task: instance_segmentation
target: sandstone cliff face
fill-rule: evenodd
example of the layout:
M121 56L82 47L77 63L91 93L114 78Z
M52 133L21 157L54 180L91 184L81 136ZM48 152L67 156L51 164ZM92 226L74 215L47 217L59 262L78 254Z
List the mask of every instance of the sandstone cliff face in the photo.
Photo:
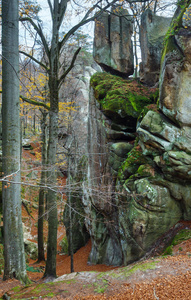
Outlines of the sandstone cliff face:
M176 30L175 35L169 37L166 43L163 56L163 61L161 73L160 103L160 107L165 115L182 128L186 129L186 127L190 127L191 123L190 121L191 105L191 95L190 91L191 81L191 50L190 52L191 44L191 35L190 12L189 6L182 18L182 26ZM191 131L187 128L188 132Z
M140 39L141 55L142 61L140 65L140 81L152 87L159 79L160 67L161 55L163 47L163 43L165 35L170 25L171 19L172 18L168 18L155 15L149 8L142 14L141 18L140 35Z
M116 265L120 265L124 262L124 258L123 248L121 244L121 234L119 224L119 214L118 193L116 189L116 181L118 177L118 171L122 164L133 147L133 142L135 138L136 125L136 121L140 113L145 105L153 102L156 91L148 92L148 89L133 81L128 82L118 77L103 73L93 75L91 79L91 84L93 92L90 98L89 111L88 134L88 175L86 184L83 187L84 194L83 199L83 204L85 208L86 217L86 226L90 234L92 242L92 248L89 259L90 263L102 263Z
M139 120L137 131L138 139L132 150L127 150L127 157L118 169L118 174L111 178L111 169L109 173L109 179L114 181L109 186L113 186L113 193L103 206L104 198L99 194L95 203L93 194L87 203L93 203L94 217L88 228L91 236L91 229L95 228L92 238L93 244L90 261L94 263L101 262L115 264L127 264L143 256L152 246L155 241L181 219L191 220L191 189L190 185L191 173L191 139L189 114L190 116L190 96L191 92L190 77L190 48L186 46L190 44L190 10L189 6L181 18L184 22L179 22L180 29L177 24L176 29L171 29L163 57L163 63L160 80L160 110L154 107L145 114L144 118ZM107 175L101 171L100 166L97 162L97 170L94 165L89 165L95 172L92 176L100 178L100 174ZM109 149L104 149L107 153L106 158L109 167ZM116 141L112 140L110 149L115 149ZM168 46L172 39L177 48ZM103 147L108 144L106 140L101 142ZM105 114L102 106L100 110L108 117L107 110ZM101 192L99 179L96 184ZM108 121L112 120L110 113ZM91 169L89 173L91 183ZM89 191L93 185L89 184ZM96 87L94 91L96 96Z
M118 12L119 16L112 14L104 13L99 17L97 19L95 23L94 46L94 53L93 53L95 61L101 66L103 70L112 74L120 75L124 77L128 77L134 73L133 47L132 43L131 38L133 30L132 18L128 16L128 11L121 8Z
M91 84L93 91L89 106L88 137L88 159L87 176L82 188L81 206L86 216L85 223L92 240L92 248L89 259L90 263L103 263L115 265L127 264L138 259L146 253L160 237L180 220L191 220L191 145L190 96L191 92L190 77L191 51L189 46L191 42L191 5L185 4L185 8L179 16L172 24L168 32L162 57L162 67L160 77L160 89L159 106L153 104L155 97L154 90L146 91L146 87L137 85L132 81L124 81L108 74L97 74L92 77Z

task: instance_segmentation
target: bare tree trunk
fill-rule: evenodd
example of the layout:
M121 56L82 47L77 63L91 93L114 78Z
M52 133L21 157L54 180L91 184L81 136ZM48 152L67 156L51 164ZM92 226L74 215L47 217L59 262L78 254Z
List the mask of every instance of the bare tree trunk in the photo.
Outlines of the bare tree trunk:
M46 174L47 154L47 126L46 122L47 118L47 112L42 110L41 112L42 114L41 126L42 134L42 151L41 149L42 155L42 163L41 176L41 180L39 194L39 201L38 220L38 261L43 261L45 260L44 249L44 238L43 231L44 215L44 211L46 192L46 188L44 187L46 183Z
M70 185L71 177L71 167L70 169L71 163L71 150L69 147L68 152L68 187L69 191L68 193L69 211L69 252L71 259L71 273L74 272L74 268L73 251L73 243L72 228L73 224L72 223L72 215L71 198L71 183Z
M36 118L34 113L33 120L33 128L35 134L36 126Z
M57 183L56 158L57 147L58 137L58 84L57 86L58 80L58 57L56 54L56 47L52 47L52 69L49 75L50 102L49 121L49 134L48 151L48 155L47 159L48 163L47 182L49 186L47 196L48 220L48 234L47 257L46 268L44 277L56 277L56 265L57 243L57 228L58 224L57 207L57 195L55 190Z
M134 22L134 31L133 35L134 43L134 51L135 67L135 79L137 79L138 75L138 62L137 47L137 41L136 26Z
M23 237L21 210L20 183L20 129L19 106L19 61L18 26L18 8L19 0L3 0L2 3L2 130L3 171L4 172L3 191L3 214L4 236L4 280L12 278L16 278L25 283L29 281L27 277Z
M154 10L154 14L156 14L157 4L158 4L158 0L155 0Z

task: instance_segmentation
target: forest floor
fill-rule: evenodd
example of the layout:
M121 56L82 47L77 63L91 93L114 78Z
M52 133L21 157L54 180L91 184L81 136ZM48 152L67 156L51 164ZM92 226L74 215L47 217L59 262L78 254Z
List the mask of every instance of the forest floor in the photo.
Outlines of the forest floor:
M30 285L24 287L16 280L2 281L3 274L0 278L0 299L73 299L77 300L88 299L128 299L132 300L169 299L184 300L191 299L191 239L182 242L172 248L172 254L167 256L158 256L151 258L142 260L125 267L114 268L110 266L102 265L88 265L88 258L91 247L90 240L85 247L83 247L74 254L74 273L70 273L70 257L61 252L60 242L65 235L65 230L60 216L58 231L57 278L55 282L46 282L43 278L43 274L45 267L45 262L38 263L30 259L27 264L28 276L32 282ZM30 216L24 207L22 209L23 220L25 224L29 229L32 237L31 241L37 242L37 210L32 200L30 206ZM24 151L24 159L34 160L34 153L32 157L29 151ZM45 230L45 242L47 235L47 223L45 220L44 232ZM187 222L187 228L191 228L191 222ZM37 191L33 191L33 199L36 192ZM63 184L65 179L61 179ZM7 294L2 298L5 293Z
M0 298L5 293L9 298L4 299L73 299L77 300L88 299L123 299L138 300L172 299L191 300L191 239L173 247L173 255L164 257L162 256L153 258L135 263L128 266L113 269L104 265L88 266L87 262L90 249L90 242L84 247L79 250L74 256L74 268L76 273L67 274L70 269L70 257L58 254L57 259L57 267L58 281L47 283L42 279L43 273L28 272L28 276L34 282L26 287L21 286L19 282L15 280L4 282L0 279ZM34 261L30 261L29 265L35 268L44 266L44 264L35 264Z

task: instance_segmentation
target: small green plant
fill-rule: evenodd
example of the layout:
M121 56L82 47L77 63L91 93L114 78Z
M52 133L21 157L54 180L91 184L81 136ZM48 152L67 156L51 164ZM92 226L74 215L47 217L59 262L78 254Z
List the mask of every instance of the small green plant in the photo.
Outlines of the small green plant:
M13 288L12 287L12 291L16 292L20 291L21 287L22 286L17 286Z
M189 229L182 229L184 230L180 230L174 238L172 242L172 245L176 245L181 243L181 242L186 240L191 239L191 230Z
M173 248L172 250L173 246L171 245L167 247L163 254L163 256L172 255L173 253Z
M163 254L163 256L168 255L172 255L173 251L173 246L177 245L186 240L191 239L191 230L189 229L182 229L184 230L180 230L173 239L171 243L172 244L168 246L165 250ZM179 247L179 250L182 251L182 249L183 248Z
M48 297L52 297L53 298L54 297L54 293L50 292L52 293L49 293L45 296Z
M108 286L108 281L106 279L102 279L102 281L96 282L94 283L95 289L93 290L97 293L104 293Z

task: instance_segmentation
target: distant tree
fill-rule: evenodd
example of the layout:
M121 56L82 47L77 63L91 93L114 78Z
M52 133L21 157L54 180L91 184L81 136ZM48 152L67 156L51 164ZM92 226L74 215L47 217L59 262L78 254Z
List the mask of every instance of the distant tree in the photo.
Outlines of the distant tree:
M48 81L50 102L49 118L50 122L49 129L48 154L47 160L49 168L47 177L48 189L47 199L48 203L48 235L47 258L45 274L46 277L56 277L56 265L57 243L57 208L56 195L53 186L56 186L57 175L56 168L56 158L58 135L58 122L59 100L59 90L66 77L73 67L77 56L81 49L82 48L77 48L73 54L71 52L71 59L69 65L64 70L60 68L60 57L63 48L67 43L70 37L81 27L94 19L94 15L92 14L96 9L100 9L100 0L95 3L85 14L81 21L74 26L66 33L62 39L59 39L59 34L67 9L68 0L47 0L52 18L52 33L51 42L49 43L44 34L40 23L36 23L29 17L22 17L21 22L28 22L36 32L42 43L46 56L46 64L39 61L32 55L21 52L46 69L49 77ZM100 14L117 1L113 0L114 1L107 1L105 7L98 13Z
M2 3L2 159L3 163L2 168L4 174L2 191L3 205L4 246L4 279L16 278L24 283L28 282L25 259L22 224L21 209L20 184L20 129L19 106L19 46L18 41L19 33L18 24L19 18L18 7L19 3L18 0L3 0Z

